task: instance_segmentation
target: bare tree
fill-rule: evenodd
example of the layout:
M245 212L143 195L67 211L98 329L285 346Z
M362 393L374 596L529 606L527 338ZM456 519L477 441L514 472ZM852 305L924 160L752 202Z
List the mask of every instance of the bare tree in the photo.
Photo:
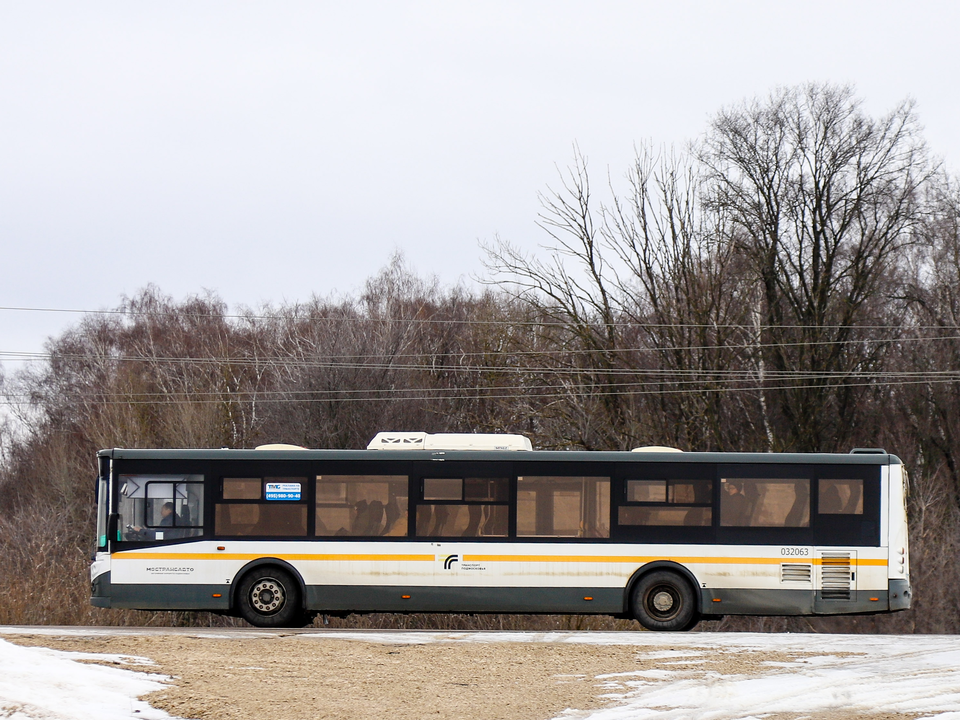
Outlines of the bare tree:
M571 380L566 413L570 435L559 435L560 440L584 447L620 448L646 442L716 449L725 447L724 398L731 385L732 344L742 343L743 293L751 291L737 274L735 253L715 241L714 218L703 215L698 205L699 178L695 168L673 157L658 157L646 150L641 151L627 176L629 191L623 195L612 193L610 204L592 206L586 159L578 153L559 190L542 195L541 225L552 239L549 261L526 256L505 242L487 247L488 268L543 319L543 335L554 348L556 368Z
M856 375L879 369L887 343L878 341L865 326L889 319L875 313L878 299L885 295L924 210L918 192L932 173L910 101L880 119L867 117L850 88L812 84L799 88L777 90L765 101L755 100L718 113L698 153L710 180L709 206L730 218L725 239L747 257L761 290L759 311L762 317L763 360L771 371L773 387L767 393L774 405L777 449L820 450L843 446L851 436L851 413L862 394ZM798 370L805 374L802 380L791 379Z

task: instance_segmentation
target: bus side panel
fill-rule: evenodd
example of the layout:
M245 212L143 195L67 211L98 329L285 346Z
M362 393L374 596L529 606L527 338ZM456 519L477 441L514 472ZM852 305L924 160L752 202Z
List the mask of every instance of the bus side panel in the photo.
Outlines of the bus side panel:
M109 586L110 607L155 610L205 610L223 612L229 610L231 573L236 573L235 564L220 558L214 542L200 541L117 552L111 558L109 578L101 582Z
M405 586L314 586L307 587L308 608L322 612L436 612L493 613L531 613L620 614L623 610L623 588L571 587L469 587Z
M819 591L815 595L807 591L784 589L771 590L732 588L708 588L703 590L703 603L702 614L707 615L747 615L764 616L873 614L888 611L887 592L857 590L851 592L850 598L841 602L820 603L821 595ZM815 611L813 606L814 602L818 603Z
M213 584L180 584L144 583L111 583L108 572L101 581L109 595L109 607L149 610L179 610L225 612L229 610L229 586Z

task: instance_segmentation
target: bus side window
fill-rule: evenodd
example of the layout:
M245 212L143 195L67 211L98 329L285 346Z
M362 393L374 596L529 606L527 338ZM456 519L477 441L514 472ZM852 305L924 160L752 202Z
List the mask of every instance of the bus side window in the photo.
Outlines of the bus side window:
M712 481L707 479L650 479L640 480L628 479L625 484L627 504L620 506L618 510L618 524L622 526L672 526L707 527L712 524Z
M818 513L823 514L863 515L863 479L821 479L819 483L818 504Z
M605 538L610 537L610 479L606 477L556 477L527 476L518 478L517 511L517 536Z
M721 526L732 527L810 527L810 480L806 478L723 478L721 482L721 495L720 516Z
M219 536L301 537L307 536L307 506L304 501L305 495L306 477L281 477L247 478L229 477L221 479L222 501L215 504L215 533Z
M423 500L416 508L416 532L418 537L507 537L509 512L507 502L509 482L507 478L469 478L423 478Z
M408 477L399 475L318 475L316 479L316 535L320 537L368 537L372 536L391 537L407 536L408 530Z

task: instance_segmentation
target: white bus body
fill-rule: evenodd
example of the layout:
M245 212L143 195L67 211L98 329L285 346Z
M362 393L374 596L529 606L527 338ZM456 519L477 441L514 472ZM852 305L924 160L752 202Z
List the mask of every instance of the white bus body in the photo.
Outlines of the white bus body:
M704 617L735 614L782 615L876 613L907 609L910 601L904 473L899 459L886 453L790 455L652 452L514 452L501 443L496 450L388 449L373 451L254 450L101 450L99 551L91 569L94 606L208 611L240 615L259 626L297 626L317 615L359 612L588 613L634 617L650 629L685 630Z

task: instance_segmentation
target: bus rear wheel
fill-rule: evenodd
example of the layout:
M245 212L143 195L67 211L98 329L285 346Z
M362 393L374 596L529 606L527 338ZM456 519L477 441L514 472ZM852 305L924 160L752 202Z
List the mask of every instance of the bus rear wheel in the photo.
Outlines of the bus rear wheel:
M666 570L660 570L644 575L637 583L632 594L632 607L635 618L647 629L657 631L684 631L693 628L699 620L699 614L696 605L696 594L688 582L676 573Z
M302 627L306 622L308 617L302 609L299 584L295 581L291 574L283 569L270 567L251 571L241 581L237 595L239 614L248 622L257 627Z

